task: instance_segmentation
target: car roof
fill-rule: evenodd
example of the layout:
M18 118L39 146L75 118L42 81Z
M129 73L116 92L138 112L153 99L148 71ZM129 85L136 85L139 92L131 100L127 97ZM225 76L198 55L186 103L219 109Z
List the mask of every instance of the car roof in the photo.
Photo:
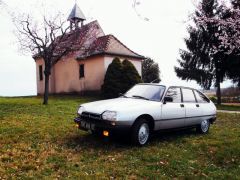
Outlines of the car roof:
M176 87L187 88L197 90L196 88L186 86L178 85L172 85L168 84L168 85L160 83L140 83L138 84L142 84L145 85L143 84L148 85L154 85L165 86L167 88L172 87Z

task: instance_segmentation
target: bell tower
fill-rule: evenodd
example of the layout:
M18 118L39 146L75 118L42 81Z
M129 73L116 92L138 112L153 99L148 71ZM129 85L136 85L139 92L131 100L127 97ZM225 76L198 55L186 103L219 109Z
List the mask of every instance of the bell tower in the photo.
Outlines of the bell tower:
M70 21L70 29L73 30L80 28L83 24L84 20L86 20L86 19L83 13L76 3L75 4L68 18L68 21Z

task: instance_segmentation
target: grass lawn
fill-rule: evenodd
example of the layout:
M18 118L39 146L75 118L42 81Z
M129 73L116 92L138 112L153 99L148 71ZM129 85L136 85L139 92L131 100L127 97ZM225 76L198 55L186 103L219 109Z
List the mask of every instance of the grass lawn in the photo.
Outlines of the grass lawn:
M220 105L216 105L217 109L220 110L237 111L240 111L240 104L231 104L233 105L229 104L222 104Z
M209 178L232 179L240 179L240 114L227 114L219 113L217 122L211 127L209 135L197 135L194 130L156 134L147 146L142 148L134 147L127 143L106 138L95 137L85 132L78 130L73 122L76 113L76 109L80 103L86 102L94 100L94 98L82 98L70 96L63 97L51 97L48 107L41 104L42 100L38 97L20 98L0 98L0 179L19 178L21 179L26 177L34 179L43 178L49 179L50 178L78 178L88 176L92 177L109 178L114 177L131 179L144 178L146 177L151 178L157 177L162 178Z

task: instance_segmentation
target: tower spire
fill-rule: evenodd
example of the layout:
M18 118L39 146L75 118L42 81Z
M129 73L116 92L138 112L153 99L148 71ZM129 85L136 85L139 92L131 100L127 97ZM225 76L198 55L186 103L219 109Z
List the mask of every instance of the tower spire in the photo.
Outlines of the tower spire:
M83 13L79 7L78 6L76 2L76 0L75 0L75 4L68 18L68 21L70 21L70 26L71 30L79 28L79 23L81 23L81 27L83 25L83 21L86 20L86 19Z

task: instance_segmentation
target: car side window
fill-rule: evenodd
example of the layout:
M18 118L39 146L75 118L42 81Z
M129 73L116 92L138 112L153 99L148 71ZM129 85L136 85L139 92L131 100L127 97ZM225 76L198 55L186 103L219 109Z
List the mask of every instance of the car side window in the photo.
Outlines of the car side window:
M190 102L194 102L195 104L196 100L193 92L193 90L184 88L182 88L183 98L183 102L188 102L186 103Z
M205 97L206 96L201 93L195 90L194 90L196 98L198 103L207 103L210 101Z
M180 88L169 88L166 94L166 96L172 97L173 99L173 101L171 102L176 103L181 103L181 92Z

